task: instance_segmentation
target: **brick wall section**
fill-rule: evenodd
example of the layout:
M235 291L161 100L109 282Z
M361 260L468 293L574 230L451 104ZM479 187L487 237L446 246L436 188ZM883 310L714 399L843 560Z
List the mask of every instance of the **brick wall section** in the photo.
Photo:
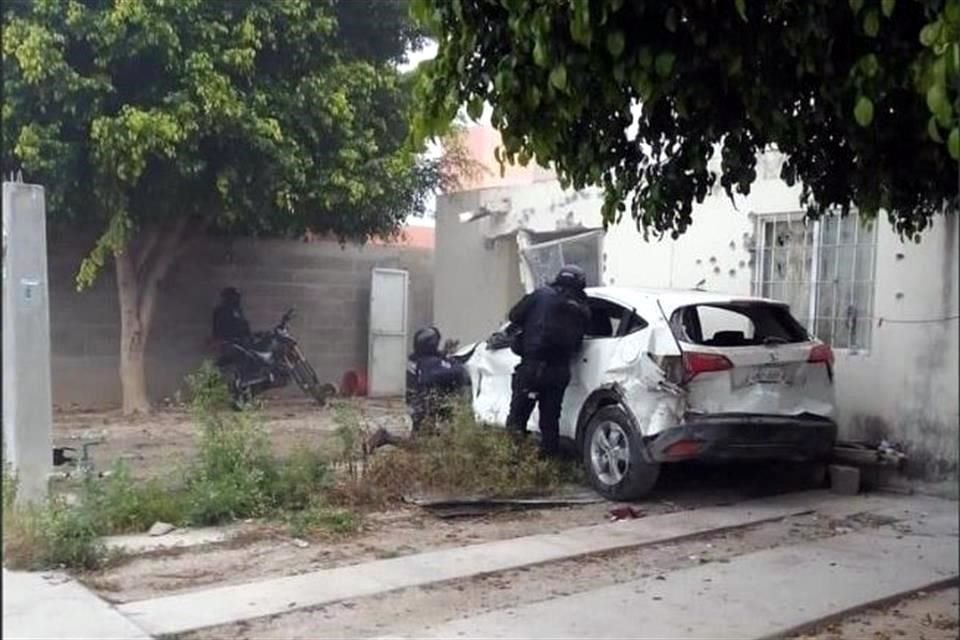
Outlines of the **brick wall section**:
M433 253L430 249L390 246L340 247L337 243L242 239L232 241L207 238L177 264L161 286L154 325L147 352L149 392L156 401L170 396L183 385L183 377L204 360L213 310L220 288L232 284L243 291L245 310L254 329L266 329L276 323L287 308L295 307L298 313L290 327L322 380L338 384L345 370L366 370L369 298L371 270L376 267L408 269L410 276L410 332L432 322ZM118 355L119 345L119 314L112 266L103 272L92 289L77 294L73 278L80 260L92 244L88 242L50 237L49 254L53 390L55 406L93 408L114 406L119 403Z

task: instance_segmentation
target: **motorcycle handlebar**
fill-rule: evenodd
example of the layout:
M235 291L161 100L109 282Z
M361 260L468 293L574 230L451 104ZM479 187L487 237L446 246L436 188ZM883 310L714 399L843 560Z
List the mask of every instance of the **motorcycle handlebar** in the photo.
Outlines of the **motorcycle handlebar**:
M285 327L294 316L295 314L295 308L291 308L286 311L282 317L278 327Z

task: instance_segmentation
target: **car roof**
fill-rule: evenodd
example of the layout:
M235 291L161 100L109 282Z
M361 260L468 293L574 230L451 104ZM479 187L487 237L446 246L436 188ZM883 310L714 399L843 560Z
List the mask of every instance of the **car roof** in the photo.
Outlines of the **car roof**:
M687 289L661 289L606 286L589 288L585 292L590 296L598 297L627 306L640 307L650 303L659 302L663 307L665 313L669 314L680 307L699 304L720 304L746 301L767 304L786 306L784 302L760 297L736 295Z

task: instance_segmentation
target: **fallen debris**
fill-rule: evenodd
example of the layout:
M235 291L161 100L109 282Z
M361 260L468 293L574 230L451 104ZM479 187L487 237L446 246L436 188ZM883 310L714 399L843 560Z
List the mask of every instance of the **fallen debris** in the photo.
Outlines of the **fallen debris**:
M495 512L555 508L567 506L578 506L603 502L602 498L594 494L579 494L571 496L535 497L519 498L463 497L449 497L437 499L430 499L411 497L403 497L404 502L417 506L440 518L471 517L487 515Z

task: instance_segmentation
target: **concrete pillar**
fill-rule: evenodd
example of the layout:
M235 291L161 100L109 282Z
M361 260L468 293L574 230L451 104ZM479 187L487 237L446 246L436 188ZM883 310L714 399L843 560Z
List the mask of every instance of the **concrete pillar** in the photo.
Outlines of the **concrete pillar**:
M19 484L18 499L22 501L37 501L46 498L52 463L52 412L47 258L44 190L42 186L15 182L4 182L2 189L3 253L3 321L2 328L3 352L3 441L5 458L17 475Z

